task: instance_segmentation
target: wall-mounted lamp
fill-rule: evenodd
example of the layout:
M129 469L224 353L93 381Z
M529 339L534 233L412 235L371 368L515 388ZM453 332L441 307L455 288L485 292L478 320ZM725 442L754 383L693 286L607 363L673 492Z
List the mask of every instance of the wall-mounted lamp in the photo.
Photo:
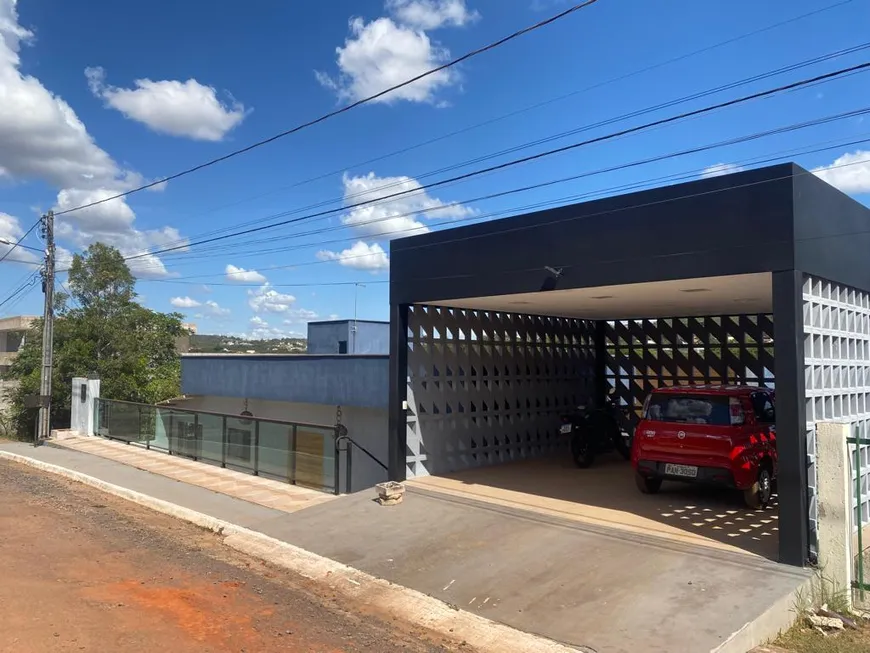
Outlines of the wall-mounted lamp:
M555 289L558 281L561 277L563 273L563 268L554 268L549 266L545 266L545 270L551 275L545 279L541 287L541 291L550 291Z

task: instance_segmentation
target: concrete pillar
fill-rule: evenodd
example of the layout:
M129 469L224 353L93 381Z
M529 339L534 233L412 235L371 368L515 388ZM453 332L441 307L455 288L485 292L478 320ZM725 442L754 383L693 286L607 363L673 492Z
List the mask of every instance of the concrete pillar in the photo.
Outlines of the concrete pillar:
M852 479L848 442L852 425L847 422L819 422L817 426L816 434L817 452L816 457L818 522L817 527L820 570L825 580L833 583L838 591L843 591L851 598L851 585L853 572L851 547L852 541Z
M95 435L95 399L100 396L100 380L81 377L75 377L72 381L71 412L71 430L83 435Z

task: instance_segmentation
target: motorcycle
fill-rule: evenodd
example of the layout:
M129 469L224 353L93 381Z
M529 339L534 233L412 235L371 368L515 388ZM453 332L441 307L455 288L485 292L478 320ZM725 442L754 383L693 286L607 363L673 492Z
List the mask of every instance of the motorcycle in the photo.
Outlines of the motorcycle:
M628 418L630 412L627 407L619 407L615 402L611 393L606 398L603 406L596 406L591 403L578 407L572 414L562 416L561 434L570 436L571 454L578 467L585 468L591 466L598 455L616 451L626 460L630 459L632 431Z

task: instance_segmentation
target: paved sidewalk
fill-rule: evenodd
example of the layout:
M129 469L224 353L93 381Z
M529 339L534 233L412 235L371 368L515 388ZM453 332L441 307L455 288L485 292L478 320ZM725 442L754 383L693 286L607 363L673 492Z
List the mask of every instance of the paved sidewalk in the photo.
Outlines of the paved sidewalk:
M390 508L377 505L368 492L347 496L288 514L77 451L7 442L0 449L71 469L247 528L394 583L412 589L479 616L577 647L587 647L600 653L668 652L709 653L774 605L775 619L762 623L766 636L772 636L789 616L794 591L806 581L809 573L753 556L663 540L505 507L415 490L401 504ZM742 653L760 640L722 651ZM383 601L377 594L370 594L369 601ZM345 589L360 584L351 579Z
M107 482L203 513L219 519L250 528L267 521L288 515L287 513L259 505L200 487L131 467L122 463L81 452L48 446L36 448L29 444L17 442L0 443L0 449L79 472Z
M96 437L80 437L52 441L51 446L74 450L108 459L146 471L266 507L289 513L332 500L335 496L323 492L192 460L184 457L171 456L164 452L149 450L142 447Z

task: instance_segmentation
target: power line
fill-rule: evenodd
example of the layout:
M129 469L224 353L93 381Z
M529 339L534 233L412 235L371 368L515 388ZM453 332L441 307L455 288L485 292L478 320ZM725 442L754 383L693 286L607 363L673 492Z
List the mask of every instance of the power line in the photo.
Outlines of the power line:
M504 120L634 77L690 58L822 13L840 7L850 4L855 0L841 0L841 1L719 42L640 69L599 82L474 124L370 159L324 173L250 197L204 211L187 218L209 214L270 195L276 192L297 188L344 172L348 169L366 166L437 143ZM220 233L236 228L261 223L274 218L267 216L234 225L201 233L193 237L201 238ZM182 243L180 240L165 245Z
M540 138L509 148L483 155L421 174L414 175L417 181L533 147L591 130L613 124L706 97L728 90L766 79L870 48L870 41L858 45L849 47L745 78L617 116ZM224 233L240 226L259 224L279 218L301 213L325 206L367 196L407 185L405 181L401 180L396 182L385 184L373 189L318 202L294 209L283 211L233 226L208 232L200 238L210 234ZM166 249L178 245L178 249L185 249L188 245L188 239L163 244ZM383 202L384 197L366 200L371 204ZM133 256L145 256L147 253Z
M847 112L754 134L704 146L704 150L721 147L768 136L785 131L791 131L864 114L868 109L861 109L851 112ZM294 233L291 238L297 238L332 231L362 227L381 222L409 217L417 217L422 211L415 210L406 213L389 215L382 218L355 223L351 225L341 225ZM519 190L538 188L555 183L561 183L579 178L623 169L629 167L695 152L695 149L682 152L678 151L670 154L656 157L652 160L647 160L577 175L541 184L536 184L529 188L523 187ZM491 194L452 202L426 211L430 213L493 198ZM263 242L273 242L273 238L248 241L247 246ZM258 250L257 254L279 251L284 251L288 248L275 248L268 250ZM188 258L201 258L209 256L202 253L199 257L184 255ZM227 246L214 247L215 252L220 251ZM517 191L505 191L509 194Z
M476 216L481 220L484 218L523 209L536 208L557 203L568 200L576 200L596 195L600 196L609 192L630 190L632 189L637 190L641 188L649 186L650 183L659 183L664 180L671 182L679 181L683 181L696 178L698 173L703 170L692 170L694 171L661 177L656 179L633 183L610 189L605 189L601 191L595 191L556 200L546 201L525 207L516 207L492 213L486 216ZM261 268L259 269L265 271L277 269L289 269L327 263L332 261L308 261L282 266L277 266L270 268ZM847 146L858 145L870 142L870 138L866 138L862 140L853 141L849 143L818 148L815 150L811 150L805 153L811 153ZM263 284L216 283L212 282L208 285L221 285L243 287L258 287ZM174 280L155 279L150 281L165 283L179 283L189 285L203 282L185 282L180 279ZM827 169L836 169L843 168L864 163L862 160L849 163L840 164ZM756 160L755 164L768 164L781 159L781 157L776 157L764 160ZM354 255L341 258L341 260L350 260L358 258L364 258L369 255ZM192 279L196 278L201 279L210 276L223 276L221 275L198 275L185 278ZM730 190L744 187L746 185L742 185L723 190ZM605 211L594 215L604 215L612 211ZM675 201L684 197L678 197L666 201ZM625 207L628 208L637 208L647 205L639 205L634 207ZM787 177L784 177L768 181L778 181ZM282 284L270 284L270 286L278 287ZM414 249L414 246L402 249L407 252L407 249ZM555 182L545 182L544 185L550 184ZM612 212L619 211L626 209L617 209ZM391 234L400 233L400 231L395 232L390 232ZM348 282L347 285L351 285L354 282ZM694 197L698 195L685 196L688 197ZM563 180L555 180L556 183ZM535 228L542 225L534 225ZM596 173L586 173L587 175ZM702 192L700 195L707 194Z
M699 152L736 144L807 127L831 122L835 119L841 119L870 113L870 106L861 111L849 112L835 116L741 137L694 148L591 171L522 187L507 190L481 197L458 201L457 204L466 203L524 192L606 173L627 169ZM478 221L519 210L528 210L539 205L528 205L523 207L515 207L472 217L467 220L446 221L441 224L471 221ZM318 247L355 238L301 244L295 247L282 248L280 251ZM808 154L835 148L848 147L864 143L870 138L818 148L804 153ZM261 272L272 270L293 268L302 265L309 265L314 263L294 263L294 264L257 268ZM397 218L417 216L418 211L405 214L368 221L362 226L368 226L375 223ZM419 231L416 227L390 231L383 235L391 236ZM315 230L303 235L311 235L339 229L344 227L328 227ZM540 202L540 205L547 205L577 198L577 196ZM207 278L215 276L231 277L233 273L211 275L197 275L185 278ZM704 170L695 170L678 177L694 177ZM341 259L364 258L369 255L348 256ZM598 195L601 191L582 194L578 197ZM608 189L603 192L612 192L622 190L625 186L614 189ZM670 180L674 175L670 175L653 181L658 182L664 179ZM760 162L767 163L778 160L780 156ZM637 186L638 181L627 186Z
M809 171L805 171L779 177L677 196L655 201L629 205L614 209L610 209L580 216L575 216L527 225L504 229L499 232L459 237L449 240L443 240L433 243L427 243L405 247L402 251L406 251L470 240L557 224L594 218L616 213L711 195L787 180L795 177L815 174ZM870 234L870 228L857 231L798 238L794 242L815 241L838 237ZM413 277L412 280L430 280L470 278L480 276L479 272L467 274ZM664 258L689 254L701 254L721 251L721 247L687 251L658 255L653 258ZM492 273L497 275L510 274L540 270L540 267L496 271ZM832 166L827 169L837 169L862 164L863 160L849 163ZM570 269L583 264L571 263L555 266L564 269ZM630 260L630 257L606 261L606 263L617 263ZM170 280L150 280L168 283L175 283ZM274 284L274 287L282 287L286 284ZM209 284L213 285L238 285L236 284ZM242 288L246 284L237 284ZM385 281L373 283L389 283ZM789 242L784 240L777 242Z
M456 201L457 205L519 193L589 177L657 162L668 159L750 141L773 135L870 113L870 107L863 109L796 124L680 151L534 184L502 191L484 196ZM670 182L697 177L704 169L700 169L676 175L669 175L646 181L634 182L616 187L545 201L530 205L510 208L457 220L446 220L432 226L467 222L475 222L516 211L524 211L544 206L610 193L624 191L651 183ZM870 139L859 139L846 142L828 141L820 147L791 149L781 152L779 156L768 158L756 156L744 161L735 162L741 164L766 164L781 160L783 153L803 155L864 144ZM259 251L260 254L311 248L358 239L355 237L327 240ZM395 219L417 216L421 211L414 211L403 214L393 215L364 222L354 226L366 226ZM344 229L349 227L342 225L321 228L295 235L299 237ZM419 228L411 228L386 231L382 236L419 233ZM295 268L300 265L309 265L313 263L295 263L293 264L258 268L258 271ZM234 273L226 272L221 274L188 276L184 278L209 278L219 276L231 277ZM348 256L341 259L364 258L369 255ZM448 209L453 205L444 205L441 209Z
M381 202L472 178L569 151L592 144L602 142L668 124L728 107L833 79L844 75L866 71L870 66L870 62L863 63L740 97L625 129L488 167L398 192L379 198ZM372 202L359 202L345 206L327 210L279 222L247 229L186 244L161 249L129 257L125 260L131 260L147 256L160 254L258 232L318 217L326 216L372 204Z
M28 229L20 239L13 244L11 248L0 257L0 262L6 259L11 252L19 246L26 247L22 245L23 240L31 233L32 233L41 222L41 219L39 219ZM35 250L38 251L42 250Z
M382 91L342 107L338 109L252 144L182 171L118 194L92 202L58 212L56 216L64 215L136 193L199 171L253 150L328 120L365 104L370 103L397 90L455 66L479 55L495 49L507 43L558 21L596 3L599 0L586 0L551 17L517 31L494 42L471 51L455 59Z
M1 307L13 300L17 296L24 296L20 293L25 293L35 285L39 275L39 271L35 271L15 290L0 303L0 307Z

